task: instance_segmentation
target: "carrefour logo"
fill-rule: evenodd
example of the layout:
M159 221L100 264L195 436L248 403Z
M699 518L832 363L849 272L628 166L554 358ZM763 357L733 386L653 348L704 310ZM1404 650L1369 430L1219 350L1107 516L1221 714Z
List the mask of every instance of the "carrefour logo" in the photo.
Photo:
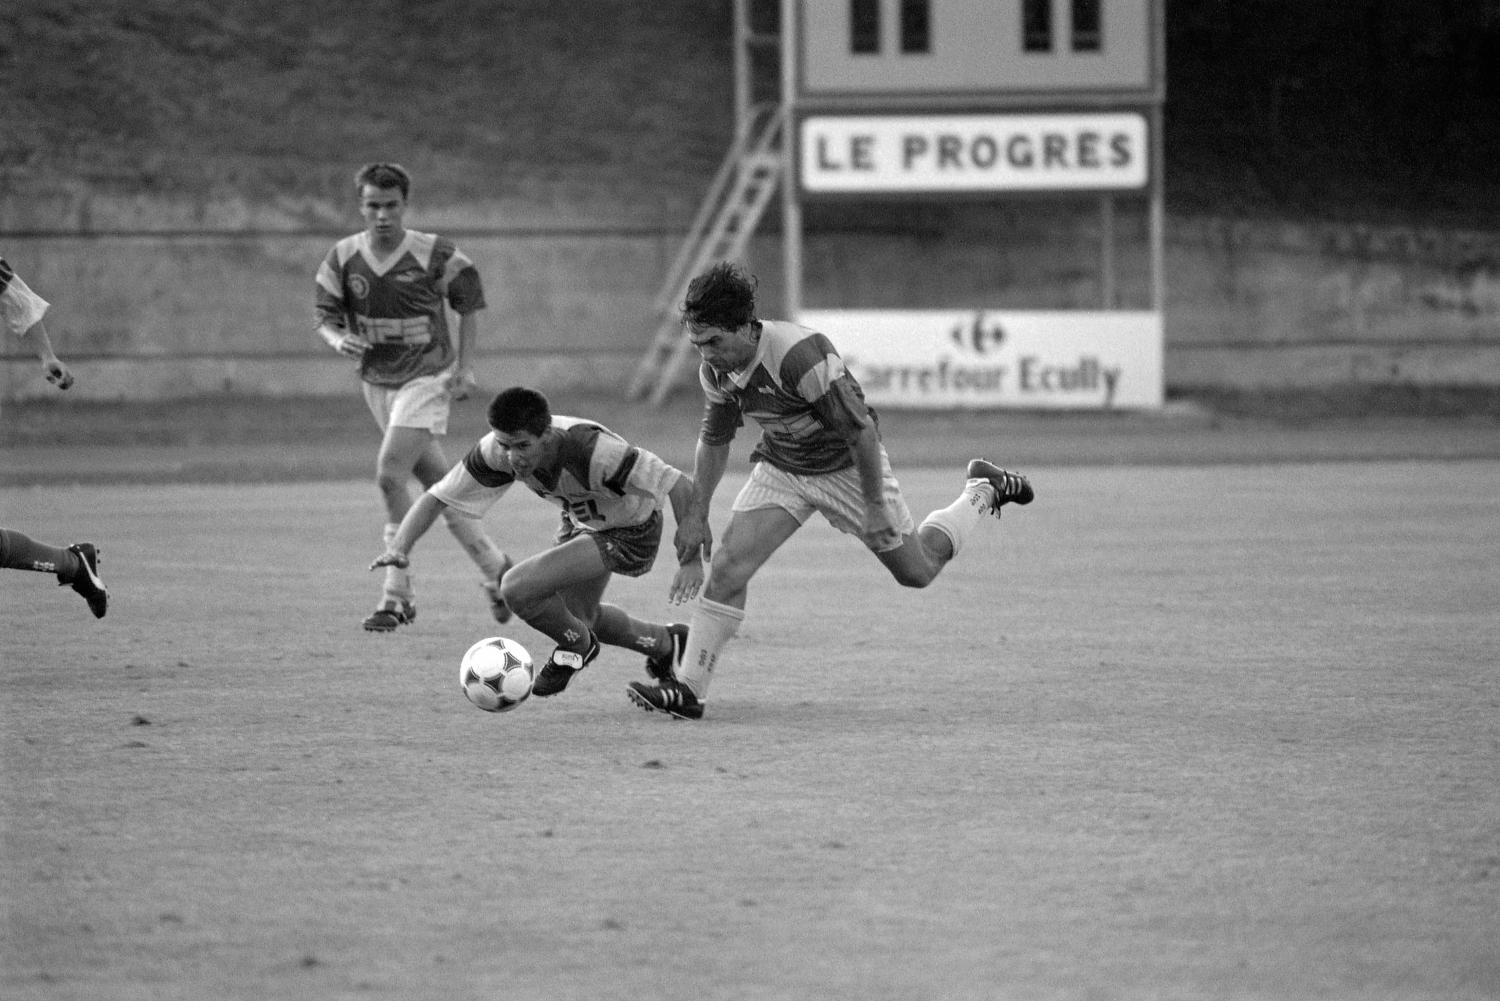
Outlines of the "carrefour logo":
M1004 327L997 321L987 321L984 312L980 311L976 313L968 323L955 325L950 332L950 340L960 348L982 355L999 349L1006 337Z

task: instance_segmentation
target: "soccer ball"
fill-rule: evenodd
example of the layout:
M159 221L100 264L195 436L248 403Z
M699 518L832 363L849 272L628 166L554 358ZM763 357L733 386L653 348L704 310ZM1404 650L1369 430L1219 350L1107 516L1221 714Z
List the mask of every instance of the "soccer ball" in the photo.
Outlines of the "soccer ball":
M490 637L477 642L466 651L460 663L460 685L467 699L480 709L491 712L503 712L514 709L531 695L535 671L533 658L520 643L506 637Z

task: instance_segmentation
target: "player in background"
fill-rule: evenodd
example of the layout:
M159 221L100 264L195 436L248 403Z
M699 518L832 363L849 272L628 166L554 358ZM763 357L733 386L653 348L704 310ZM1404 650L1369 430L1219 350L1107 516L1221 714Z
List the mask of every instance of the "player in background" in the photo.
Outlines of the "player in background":
M108 606L108 593L99 575L100 554L94 543L81 543L59 547L37 541L18 531L0 527L0 567L55 574L60 586L69 586L84 599L96 618L105 617ZM5 260L0 256L0 325L6 333L28 341L37 355L49 383L65 391L74 384L74 376L56 354L43 319L51 304L30 289Z
M915 525L880 439L876 414L865 405L863 391L826 335L789 322L759 320L756 315L756 279L727 261L693 278L683 308L685 332L702 357L699 373L706 404L695 456L693 510L679 522L674 542L680 559L700 554L712 563L707 583L693 611L685 650L673 677L630 684L626 692L639 707L689 719L701 718L710 683L722 652L744 619L749 581L762 565L816 512L841 531L858 537L901 585L918 589L930 585L987 513L998 517L1004 503L1030 504L1034 492L1025 478L980 459L970 461L959 498ZM707 520L713 495L726 468L731 440L748 415L763 429L752 455L753 472L733 503L731 518L716 553Z
M449 465L438 439L445 434L452 401L465 399L475 382L471 367L477 328L476 313L486 305L480 276L472 261L445 237L406 229L403 222L410 190L410 176L398 163L372 163L357 171L355 183L366 230L340 240L323 259L316 276L316 310L319 334L335 351L358 362L364 398L383 434L377 461L377 483L387 510L383 539L388 543L413 502L408 482L414 475L425 489L443 476ZM480 570L495 620L503 623L511 618L498 583L511 562L474 519L448 511L447 527ZM377 609L362 622L365 630L388 633L416 618L414 585L408 568L390 566ZM448 305L459 315L457 340L449 334Z
M552 413L546 396L530 388L512 387L496 395L486 416L491 429L448 474L417 500L372 568L406 565L411 548L442 513L453 510L478 519L516 483L562 507L562 523L553 547L517 563L501 580L503 597L518 616L558 644L535 678L532 694L546 698L564 690L573 676L598 657L601 644L624 647L646 654L648 675L670 680L687 634L686 625L645 623L630 616L623 608L600 602L613 573L639 577L651 570L663 535L663 499L669 501L679 525L690 510L692 483L687 476L649 451L637 447L597 422ZM673 602L694 598L703 580L703 566L696 550L679 567L670 590Z

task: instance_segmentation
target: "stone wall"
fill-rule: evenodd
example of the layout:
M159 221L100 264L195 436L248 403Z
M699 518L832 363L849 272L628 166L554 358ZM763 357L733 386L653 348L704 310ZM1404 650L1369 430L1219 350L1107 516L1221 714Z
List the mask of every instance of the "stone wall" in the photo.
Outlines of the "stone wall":
M1500 385L1500 234L1172 217L1167 229L1165 326L1167 386L1295 387L1394 382L1428 385ZM67 232L12 229L0 249L37 291L54 303L47 325L59 352L80 376L74 395L92 399L170 398L228 391L282 396L350 392L353 373L313 335L312 275L322 255L345 230L328 223L251 228L256 219L212 220L196 228L184 218L177 228L104 228L86 219ZM524 381L549 388L624 386L655 328L651 304L682 235L677 229L627 224L490 223L488 214L452 211L410 224L452 234L481 267L487 292L478 369L488 388ZM1095 212L1024 205L967 213L953 230L909 233L897 225L865 232L810 232L805 249L804 304L809 307L1099 308L1101 302L1099 220ZM1115 302L1126 309L1149 303L1144 208L1125 206L1114 220ZM0 399L19 400L52 394L22 344L4 344ZM763 280L763 313L777 316L781 297L779 236L758 235L747 257Z

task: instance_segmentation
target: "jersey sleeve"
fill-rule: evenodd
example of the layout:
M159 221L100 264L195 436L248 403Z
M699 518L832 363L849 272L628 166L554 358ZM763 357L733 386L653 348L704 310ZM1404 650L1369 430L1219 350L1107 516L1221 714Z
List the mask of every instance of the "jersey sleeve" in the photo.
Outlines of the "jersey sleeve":
M715 383L712 369L704 363L699 370L700 383L705 397L705 406L700 428L699 440L705 445L721 446L731 443L744 421L743 414L736 398L725 393Z
M441 480L429 488L428 492L451 508L471 517L482 517L516 480L490 434L477 443Z
M50 305L45 299L33 292L4 259L0 257L0 324L11 334L18 337L25 335L38 321L42 320Z
M337 329L348 329L347 312L342 279L342 262L339 249L336 245L324 258L320 264L315 277L315 316L317 326L327 326Z
M872 421L861 388L845 367L843 360L828 338L820 333L812 333L796 343L782 360L782 378L787 384L795 386L797 393L810 404L817 419L830 433L850 442Z
M833 380L813 404L813 409L820 422L832 432L850 441L856 438L863 429L872 423L873 415L866 405L861 388L851 375L846 372Z
M455 246L440 237L442 249L447 252L442 262L442 281L449 305L461 316L481 310L486 307L481 276L472 260Z
M652 498L660 508L671 489L684 474L648 450L600 435L595 445L594 466L601 488L618 497L631 493Z

